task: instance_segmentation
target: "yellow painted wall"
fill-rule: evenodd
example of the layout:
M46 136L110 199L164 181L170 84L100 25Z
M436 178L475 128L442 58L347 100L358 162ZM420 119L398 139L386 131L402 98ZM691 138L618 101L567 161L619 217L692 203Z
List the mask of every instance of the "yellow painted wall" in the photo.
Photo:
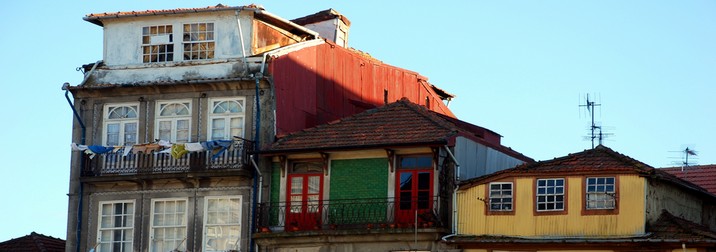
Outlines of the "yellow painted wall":
M533 177L521 177L514 180L515 195L514 204L514 215L486 215L486 184L478 185L458 192L458 230L459 234L520 236L531 237L606 237L638 235L644 233L645 207L645 180L635 175L618 175L619 197L619 214L613 215L590 215L582 216L583 184L583 176L566 177L567 185L567 214L559 215L548 215L534 216L535 186Z

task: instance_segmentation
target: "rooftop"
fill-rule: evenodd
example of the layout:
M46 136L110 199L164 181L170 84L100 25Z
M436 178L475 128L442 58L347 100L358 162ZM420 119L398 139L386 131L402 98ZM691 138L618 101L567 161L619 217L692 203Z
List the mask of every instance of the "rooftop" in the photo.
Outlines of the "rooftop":
M661 168L660 170L667 172L675 176L693 183L702 187L711 193L716 195L716 164L712 164L710 165L699 165L683 167L679 167Z
M61 239L32 232L31 234L17 238L5 241L0 243L0 251L8 251L47 252L58 252L65 251L65 241Z

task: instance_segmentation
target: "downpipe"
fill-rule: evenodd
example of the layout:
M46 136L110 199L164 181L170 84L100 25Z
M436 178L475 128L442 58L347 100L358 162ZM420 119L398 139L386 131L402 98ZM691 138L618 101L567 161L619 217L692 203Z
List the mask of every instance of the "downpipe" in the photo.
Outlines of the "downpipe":
M447 241L447 239L458 235L457 225L458 221L457 202L457 191L460 189L458 184L453 191L452 200L452 216L453 214L452 223L452 233L442 237L441 240L443 241ZM444 148L449 156L452 160L456 166L454 178L454 181L459 181L460 166L457 160L446 144Z
M253 180L252 201L251 222L251 233L256 229L256 211L258 202L257 201L257 192L260 187L259 183L262 183L262 177L257 164L258 158L257 156L251 155L251 161L255 168L256 174ZM260 137L261 121L260 96L260 79L263 75L261 73L257 73L254 77L255 81L256 117L255 127L256 127L254 138L254 151L258 151L260 147ZM249 239L249 247L251 252L256 252L256 247L255 242L252 236L250 234Z

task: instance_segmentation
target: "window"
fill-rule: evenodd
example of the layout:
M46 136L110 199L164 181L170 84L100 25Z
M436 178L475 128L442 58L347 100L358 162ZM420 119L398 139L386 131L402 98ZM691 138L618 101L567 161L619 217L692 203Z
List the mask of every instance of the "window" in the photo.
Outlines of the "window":
M323 161L316 161L306 160L302 161L292 162L287 180L287 195L288 200L286 217L287 221L286 228L305 230L315 229L321 225L322 206L324 163Z
M104 128L103 126L104 134L103 145L108 146L133 145L137 143L138 115L138 104L111 104L104 107Z
M616 204L615 197L616 199L615 186L615 177L590 177L586 179L586 209L590 210L595 209L615 209Z
M184 143L189 142L190 138L191 105L189 101L174 101L170 102L158 102L157 110L156 131L156 138L169 141L173 143Z
M144 63L155 62L164 62L173 61L173 55L174 49L173 40L172 25L161 25L157 26L148 26L142 28L142 56Z
M565 197L564 196L564 178L556 178L554 179L537 179L536 208L537 211L560 211L564 210Z
M231 99L214 99L210 100L209 127L210 130L209 135L212 140L226 140L230 139L234 136L243 137L244 131L244 116L245 110L244 105L245 103L244 98L233 98Z
M204 251L239 251L240 245L241 197L207 197L205 202L204 227Z
M513 184L510 182L495 182L489 184L489 204L490 206L489 211L512 211L513 205L512 201L513 199Z
M131 201L123 201L119 202L99 202L99 222L97 240L97 247L98 251L133 251L133 232L134 210L134 203Z
M150 251L171 251L175 250L186 251L187 221L187 201L184 199L162 199L160 200L153 200L152 205L150 240Z
M423 156L401 156L398 160L398 168L396 176L396 200L397 204L396 217L396 221L400 223L410 223L414 222L415 214L428 214L432 211L433 205L433 198L434 176L433 171L434 167L432 154Z
M214 59L214 50L215 46L214 37L214 23L192 23L192 24L183 24L183 56L184 60L210 59Z

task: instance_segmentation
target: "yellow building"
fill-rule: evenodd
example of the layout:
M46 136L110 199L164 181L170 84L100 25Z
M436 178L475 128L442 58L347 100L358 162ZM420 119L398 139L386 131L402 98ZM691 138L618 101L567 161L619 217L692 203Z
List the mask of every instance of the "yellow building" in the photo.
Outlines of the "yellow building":
M702 188L600 145L596 148L554 159L525 165L469 180L460 184L457 194L457 233L445 241L458 245L465 251L575 251L704 251L716 248L716 213L715 209L716 197Z

